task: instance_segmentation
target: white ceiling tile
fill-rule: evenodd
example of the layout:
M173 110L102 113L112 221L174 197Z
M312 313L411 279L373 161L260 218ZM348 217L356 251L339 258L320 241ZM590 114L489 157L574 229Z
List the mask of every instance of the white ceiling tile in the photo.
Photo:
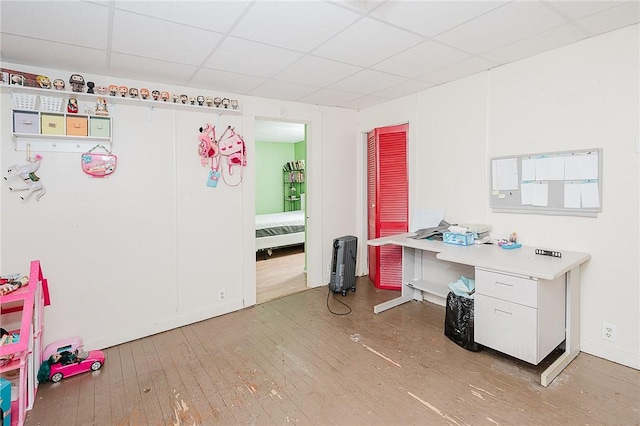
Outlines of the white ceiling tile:
M389 100L389 98L374 96L366 95L348 102L345 102L339 105L342 107L349 108L359 110L375 105L385 102Z
M563 46L567 45L585 38L585 34L573 25L566 24L561 26L522 40L483 54L481 56L500 64L504 64Z
M471 55L433 41L427 41L398 54L373 66L373 68L379 70L397 74L412 78L425 74L427 72L439 69L462 60L471 56Z
M440 35L436 39L444 43L471 53L483 53L537 34L565 23L562 17L541 3L530 1L515 1L507 4L475 19L459 26Z
M195 66L180 64L152 59L144 58L116 53L112 53L111 60L110 74L119 77L126 77L144 81L148 81L170 83L176 85L185 85L197 69Z
M327 105L334 106L340 105L346 102L348 102L360 97L360 94L351 93L329 89L321 89L317 91L299 99L299 101L311 104Z
M266 77L272 77L298 59L303 55L292 51L266 45L233 37L227 37L216 50L206 63L206 67L215 69L231 71L251 75Z
M195 75L187 85L191 87L199 87L216 90L226 91L232 93L243 94L247 93L265 81L265 79L260 77L250 76L230 72L201 68Z
M108 73L106 52L102 50L76 46L66 44L2 34L0 47L2 51L3 59L9 62L25 64L47 68L65 69L80 73L91 73L104 75ZM68 81L68 76L48 76L53 79L58 78ZM59 62L64 57L64 63Z
M109 8L99 5L73 1L2 1L0 5L1 9L0 28L2 32L16 35L20 35L99 49L107 49L108 40ZM91 17L88 19L78 19L79 16Z
M602 1L584 0L580 1L559 1L555 0L545 2L552 7L560 11L572 19L579 19L597 13L624 3L623 1L614 1L610 0Z
M382 4L388 0L330 0L329 2L339 6L347 8L355 11L361 13L365 14L378 7Z
M363 68L312 56L305 56L274 77L279 80L290 81L303 84L320 87L326 86L357 72Z
M340 31L359 17L357 13L323 2L310 1L306 2L256 2L233 30L231 34L235 36L304 52L313 49L329 38L336 32Z
M578 21L579 25L585 28L593 34L600 34L640 22L640 1L631 1L616 7L608 9L597 14L589 16Z
M406 78L373 70L365 69L338 82L330 86L331 89L340 90L364 94L369 94L394 85L407 81Z
M493 62L478 57L474 57L450 66L443 69L432 72L420 77L421 80L427 81L432 83L439 84L449 81L455 80L481 72L496 66Z
M398 26L425 36L431 37L483 14L504 4L505 1L389 1L373 11L370 15Z
M183 25L122 11L115 11L114 16L112 43L111 47L114 52L146 57L175 62L179 62L192 65L201 65L204 56L211 52L222 36L216 33Z
M294 101L315 91L319 88L294 83L275 81L277 80L269 80L257 87L247 94L254 96L269 98L281 99Z
M402 97L410 94L419 92L428 88L434 86L434 84L429 82L418 80L409 80L407 81L387 88L374 93L374 95L391 99Z
M323 57L366 67L370 66L390 56L400 52L422 41L421 37L369 18L364 18L337 35L312 53Z
M219 0L213 1L128 1L115 0L115 8L131 11L150 16L197 27L204 29L226 33L251 2L238 0L230 1L223 1Z

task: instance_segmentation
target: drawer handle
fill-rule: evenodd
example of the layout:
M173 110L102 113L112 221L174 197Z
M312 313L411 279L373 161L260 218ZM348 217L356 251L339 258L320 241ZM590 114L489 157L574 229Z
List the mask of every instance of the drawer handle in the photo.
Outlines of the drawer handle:
M81 127L79 123L74 123L76 124L73 124L74 129L75 128L79 128Z
M31 121L23 121L22 123L25 125L31 125L34 123Z
M494 311L497 314L508 316L512 316L512 313L510 312L495 308Z
M496 284L499 285L507 287L513 287L513 284L500 282L501 281L496 281Z
M48 125L50 127L56 127L56 123L52 122L49 122Z

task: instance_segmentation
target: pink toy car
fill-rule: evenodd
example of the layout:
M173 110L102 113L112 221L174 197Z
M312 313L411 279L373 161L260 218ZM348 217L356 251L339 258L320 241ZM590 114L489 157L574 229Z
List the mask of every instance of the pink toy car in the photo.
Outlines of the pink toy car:
M70 377L81 373L100 370L105 360L104 352L97 350L87 352L82 349L83 344L81 338L77 337L73 337L55 342L47 346L43 352L43 361L48 361L50 367L49 380L56 383L66 377Z

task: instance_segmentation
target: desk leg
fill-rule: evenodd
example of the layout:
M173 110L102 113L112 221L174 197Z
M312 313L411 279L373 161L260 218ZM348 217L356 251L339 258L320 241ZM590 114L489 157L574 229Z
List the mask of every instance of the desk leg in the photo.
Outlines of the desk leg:
M404 295L374 306L374 313L379 313L392 308L413 300L413 296L406 296Z
M542 386L547 387L560 373L580 352L580 268L579 266L567 272L566 277L566 332L565 351L560 357L541 374L541 382Z

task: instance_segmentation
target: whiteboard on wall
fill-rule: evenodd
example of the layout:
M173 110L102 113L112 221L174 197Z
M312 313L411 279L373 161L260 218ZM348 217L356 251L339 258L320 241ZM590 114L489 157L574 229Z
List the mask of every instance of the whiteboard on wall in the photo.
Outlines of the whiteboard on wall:
M602 159L603 153L601 148L568 151L496 157L490 160L490 206L494 212L524 213L596 217L602 210Z

